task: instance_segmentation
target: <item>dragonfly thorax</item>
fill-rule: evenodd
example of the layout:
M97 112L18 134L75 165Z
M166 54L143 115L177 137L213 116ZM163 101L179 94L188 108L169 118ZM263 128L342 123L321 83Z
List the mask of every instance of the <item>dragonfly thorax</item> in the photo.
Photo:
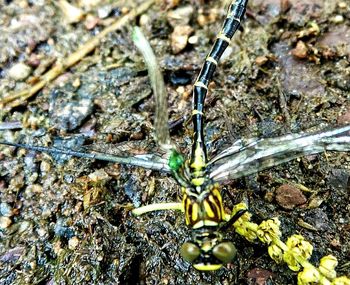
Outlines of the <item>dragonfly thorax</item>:
M213 184L209 183L201 186L183 187L182 190L183 195L182 199L183 207L185 214L186 223L194 229L198 229L202 227L216 227L223 222L224 216L224 211L222 202L222 198L217 184Z

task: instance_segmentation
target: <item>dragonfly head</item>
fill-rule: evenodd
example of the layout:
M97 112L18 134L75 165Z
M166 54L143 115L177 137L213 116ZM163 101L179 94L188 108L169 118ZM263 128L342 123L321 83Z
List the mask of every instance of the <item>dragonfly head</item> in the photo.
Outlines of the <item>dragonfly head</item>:
M181 255L184 259L192 264L195 269L202 271L211 271L220 269L224 264L231 262L234 258L237 252L235 247L233 243L229 241L222 240L221 235L215 232L211 233L204 232L194 236L192 241L185 242L182 246L180 251Z

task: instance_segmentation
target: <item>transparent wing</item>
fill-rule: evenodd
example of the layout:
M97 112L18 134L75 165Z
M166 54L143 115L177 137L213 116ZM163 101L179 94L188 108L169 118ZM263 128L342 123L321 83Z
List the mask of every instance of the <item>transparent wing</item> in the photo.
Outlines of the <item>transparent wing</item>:
M25 144L13 143L4 141L0 141L0 145L4 145L18 147L35 151L48 153L53 154L65 155L83 158L106 161L116 163L135 166L166 172L170 172L170 169L168 165L168 159L165 158L158 154L145 154L133 156L120 156L109 154L102 153L98 152L83 152L67 149L63 149L52 147L53 148Z
M222 181L241 177L256 173L263 170L289 161L302 156L319 153L327 150L334 151L350 151L350 124L346 126L331 130L318 133L308 134L310 133L290 134L275 138L262 139L254 138L246 140L241 139L237 141L231 146L215 157L208 163L209 175L214 181Z

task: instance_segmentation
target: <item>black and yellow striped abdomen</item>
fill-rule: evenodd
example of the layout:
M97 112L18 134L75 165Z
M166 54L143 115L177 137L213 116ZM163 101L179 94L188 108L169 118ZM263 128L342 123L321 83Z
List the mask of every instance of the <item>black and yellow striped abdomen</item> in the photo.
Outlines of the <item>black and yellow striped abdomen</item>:
M195 177L200 175L201 171L206 167L207 159L207 155L204 137L204 132L203 128L204 122L204 103L208 88L209 83L212 78L219 60L227 47L236 30L240 27L240 23L246 10L247 0L238 0L230 4L227 15L222 28L216 39L214 44L211 50L208 54L203 65L196 81L193 87L193 106L192 119L194 127L194 131L191 157L190 164L191 171Z

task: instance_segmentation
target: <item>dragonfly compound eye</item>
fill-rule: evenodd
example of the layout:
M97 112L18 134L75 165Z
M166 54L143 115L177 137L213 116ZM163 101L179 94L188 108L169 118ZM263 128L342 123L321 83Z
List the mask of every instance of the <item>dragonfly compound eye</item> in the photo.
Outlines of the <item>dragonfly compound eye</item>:
M233 243L231 242L221 242L213 248L212 253L216 258L224 263L228 263L228 262L232 261L235 256L237 251Z
M181 256L187 261L191 263L196 260L199 256L201 252L200 248L195 244L190 242L187 242L183 244L180 251Z

